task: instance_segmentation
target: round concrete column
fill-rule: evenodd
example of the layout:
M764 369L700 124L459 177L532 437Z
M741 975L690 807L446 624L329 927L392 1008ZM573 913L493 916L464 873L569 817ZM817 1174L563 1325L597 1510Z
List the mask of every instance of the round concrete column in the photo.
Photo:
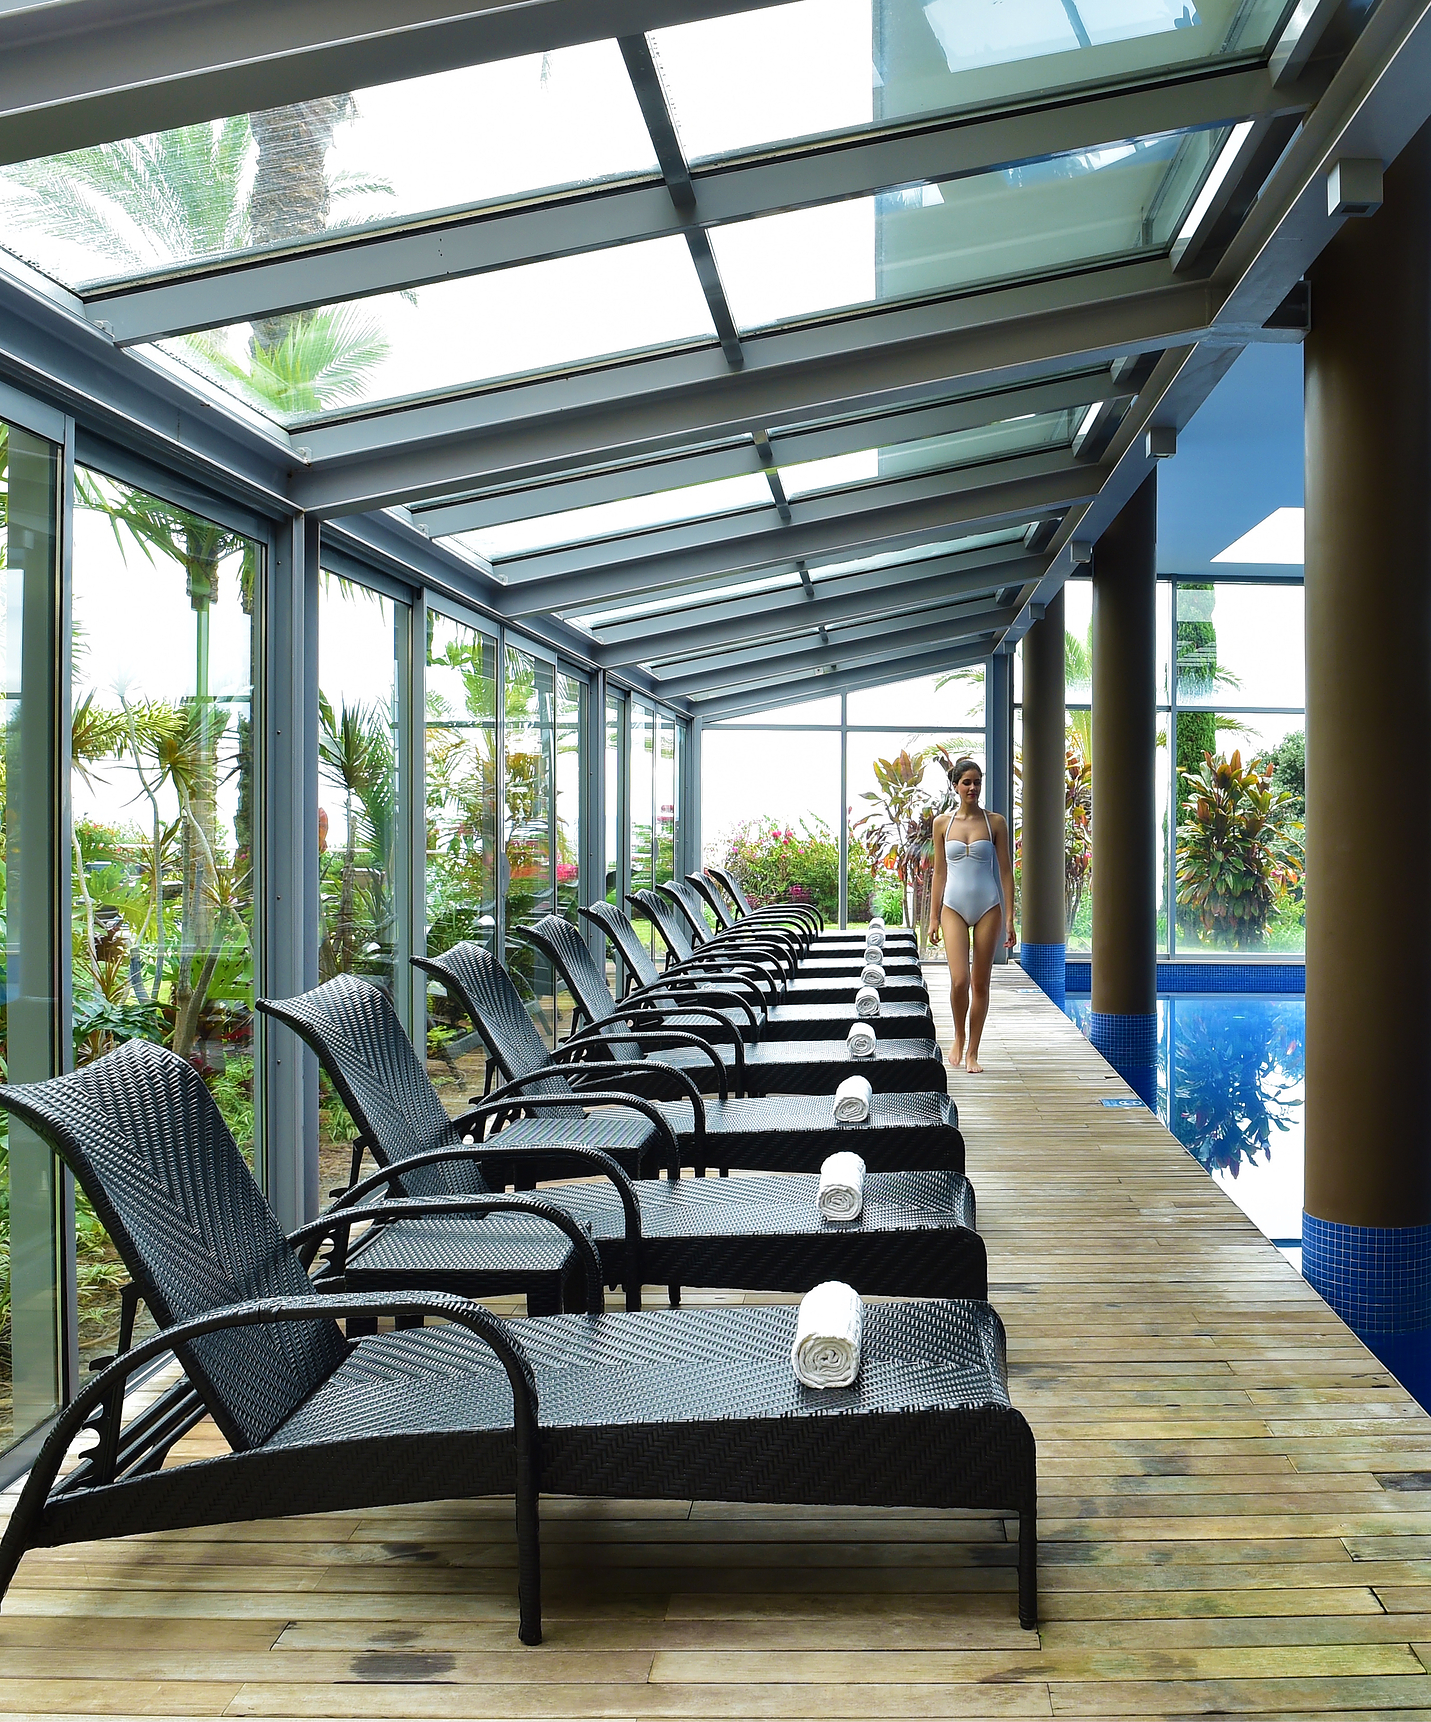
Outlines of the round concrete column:
M1095 545L1092 616L1093 890L1091 1040L1150 1107L1156 1099L1156 828L1155 757L1156 734L1156 474L1151 473Z
M1428 125L1386 172L1382 210L1347 222L1311 273L1313 326L1304 348L1306 449L1307 881L1306 1167L1303 1238L1305 1275L1415 1392L1431 1386L1431 1127L1425 1073L1431 1039L1431 899L1424 874L1431 851L1431 131Z
M1023 640L1021 902L1020 961L1023 968L1060 1008L1065 1004L1066 923L1065 918L1065 601L1061 590Z

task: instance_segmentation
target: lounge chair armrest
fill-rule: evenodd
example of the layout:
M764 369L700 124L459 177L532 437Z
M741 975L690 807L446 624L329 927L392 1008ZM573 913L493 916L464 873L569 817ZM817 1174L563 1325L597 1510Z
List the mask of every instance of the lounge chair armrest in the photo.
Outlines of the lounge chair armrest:
M651 986L635 989L626 996L625 1003L665 1000L677 1010L684 1011L686 1007L680 996L681 990L687 990L694 995L698 1004L728 1005L739 1009L751 1029L758 1032L759 1022L748 1002L738 994L709 986L688 977L683 988L680 982L663 981Z
M567 1044L577 1043L589 1047L617 1039L634 1040L644 1048L648 1046L659 1049L689 1046L696 1048L707 1056L716 1074L719 1097L724 1100L730 1096L724 1064L711 1043L700 1037L682 1030L632 1028L624 1033L610 1027L613 1023L625 1020L625 1016L615 1015L569 1038ZM736 1035L731 1042L740 1089L744 1091L745 1060L743 1042ZM644 1013L631 1013L638 1017Z
M473 1110L452 1121L454 1126L461 1129L483 1117L527 1107L552 1106L556 1104L577 1105L592 1098L576 1084L587 1075L603 1079L616 1069L642 1069L640 1065L631 1066L619 1061L603 1060L581 1064L547 1065L516 1079L481 1097L471 1097ZM668 1123L650 1104L635 1097L619 1096L604 1103L627 1104L654 1123L665 1138L669 1149L668 1167L672 1162L679 1164L679 1145ZM562 1076L572 1086L569 1096L531 1096L520 1093L524 1085L554 1074ZM698 1087L686 1073L670 1068L670 1075L684 1084L704 1124L704 1108Z
M474 1108L472 1116L512 1112L518 1107L536 1110L577 1105L599 1104L623 1107L638 1112L648 1120L666 1140L669 1152L667 1163L668 1169L675 1168L675 1176L679 1176L680 1154L679 1143L673 1129L654 1104L639 1097L616 1091L594 1091L582 1090L577 1098L570 1096L530 1096L518 1097L515 1104L510 1100L488 1101ZM539 1150L544 1156L557 1152L557 1144ZM489 1151L488 1144L483 1143L482 1151ZM400 1164L413 1165L415 1161L409 1160Z

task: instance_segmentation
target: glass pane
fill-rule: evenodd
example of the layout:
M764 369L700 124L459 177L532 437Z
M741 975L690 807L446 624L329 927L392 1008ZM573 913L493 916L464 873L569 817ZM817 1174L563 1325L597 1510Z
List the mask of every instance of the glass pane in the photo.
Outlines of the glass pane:
M1067 774L1065 804L1065 908L1068 950L1083 952L1091 951L1092 899L1094 884L1092 747L1091 742L1091 712L1086 708L1066 711L1066 746ZM1075 586L1089 587L1090 581L1070 582L1064 590L1071 595ZM1071 620L1068 625L1071 640L1074 631Z
M810 569L812 580L817 583L823 579L895 566L901 566L927 559L1009 544L1022 540L1029 523L1022 523L1012 527L955 539L915 545L902 550L878 553L853 560L821 564Z
M1066 694L1071 701L1084 702L1091 700L1092 638L1092 581L1086 577L1068 580L1063 588L1065 599L1065 664Z
M374 406L424 394L449 393L500 379L715 336L684 239L674 237L544 261L261 321L239 324L161 343L161 351L280 422L291 423L338 409Z
M689 586L670 598L659 598L649 594L630 606L595 612L563 612L573 619L592 629L678 611L696 611L697 607L734 597L743 597L762 592L792 587L800 583L798 574L788 573L730 583Z
M1156 636L1156 700L1160 708L1170 705L1173 582L1160 580L1157 587L1155 624Z
M916 729L945 727L962 732L971 726L982 727L984 719L984 666L972 665L953 669L940 676L924 677L850 692L847 703L847 720L850 725L877 725L884 728L903 722Z
M1305 697L1304 590L1301 584L1251 585L1220 582L1177 585L1179 704L1235 703L1245 706L1302 707Z
M1284 8L1274 0L1200 0L1076 0L1029 0L1015 8L990 0L803 0L793 4L660 30L651 35L687 151L696 160L908 118L998 104L1031 94L1048 95L1264 48Z
M701 754L704 862L728 868L738 876L754 901L813 900L831 926L838 918L840 739L839 731L724 730L713 728L703 734ZM851 914L858 907L867 918L868 873L853 845L851 852Z
M984 763L984 741L978 732L850 732L847 768L851 857L857 845L868 859L872 881L870 914L878 910L889 924L917 927L922 947L929 920L929 891L933 876L932 821L951 798L950 770L964 754ZM850 922L858 921L851 859ZM876 761L886 781L881 784Z
M634 699L629 702L629 765L628 770L630 891L648 888L654 885L653 822L655 722L654 713ZM628 903L627 910L652 942L652 950L659 955L665 950L644 918Z
M841 721L841 702L839 696L828 696L824 698L753 712L744 717L736 717L729 720L728 725L714 725L703 733L711 734L716 727L753 726L765 727L772 724L794 724L839 725Z
M250 1163L254 1156L254 1066L252 1047L254 892L253 614L262 556L253 541L145 493L81 468L76 472L73 592L72 949L76 1064L100 1057L119 1041L137 1036L160 1041L197 1066ZM81 1353L113 1351L125 1271L83 1196L76 1196L76 1219Z
M425 710L426 950L436 955L467 939L493 950L497 921L497 642L493 637L429 609L427 616ZM462 1010L433 985L428 989L428 1069L449 1111L464 1111L468 1097L482 1090L486 1072L480 1037Z
M1225 128L1140 138L915 189L765 216L714 229L711 238L734 316L744 330L825 312L940 293L1161 251L1169 245L1222 143Z
M1078 407L1052 412L1028 415L963 431L780 467L780 476L788 497L796 497L845 486L912 476L1070 444L1087 408Z
M621 881L621 724L622 698L616 695L609 695L606 702L603 769L605 816L603 894L606 901L629 912L629 906L624 902ZM619 992L617 967L609 943L606 948L607 978L614 992Z
M608 537L756 506L773 507L773 497L764 473L743 475L519 521L490 526L454 535L457 541L494 561L556 546Z
M654 867L657 882L673 879L676 875L677 797L677 737L675 720L659 713L655 767L654 815L655 827Z
M54 710L59 644L56 632L58 450L22 429L0 423L0 589L4 605L4 774L0 784L0 816L4 819L5 1011L0 1023L0 1053L8 1081L43 1080L61 1067L59 1006L54 981L54 947L59 928L56 882L62 836L58 828ZM28 1127L0 1115L0 1450L57 1411L61 1386L62 1306L60 1279L58 1164L48 1147ZM92 1260L85 1258L86 1291L92 1293Z
M517 929L540 919L555 909L555 796L555 671L551 664L508 644L505 654L504 705L504 852L505 858L504 961L544 1039L552 1043L555 1025L554 980L550 963L517 935Z
M584 756L589 688L581 678L559 671L556 680L556 744L555 767L556 848L556 911L577 927L586 927L577 910L584 899L582 873L585 840L582 819L582 793L585 777ZM572 1025L573 1000L559 975L555 977L558 1042L565 1037Z
M10 248L69 287L86 287L151 271L246 254L330 234L539 191L655 171L655 156L616 44L608 41L459 69L21 163L0 172L0 223Z
M1298 954L1305 949L1305 910L1302 852L1305 805L1305 735L1302 715L1195 712L1177 713L1178 795L1177 878L1179 902L1176 932L1179 949L1244 950ZM1244 770L1256 768L1293 797L1278 814L1275 836L1238 839L1215 801L1194 791L1185 773L1197 771L1206 752L1217 762L1237 756ZM1219 864L1236 859L1253 886L1234 897L1218 889L1212 876L1210 833L1216 828Z
M341 973L362 974L394 994L400 931L397 880L399 861L399 658L408 610L370 588L324 573L319 592L319 856L321 939L318 969L323 979Z

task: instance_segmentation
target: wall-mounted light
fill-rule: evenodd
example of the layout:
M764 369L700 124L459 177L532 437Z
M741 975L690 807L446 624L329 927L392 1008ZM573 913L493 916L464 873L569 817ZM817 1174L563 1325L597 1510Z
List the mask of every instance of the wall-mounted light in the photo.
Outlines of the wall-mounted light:
M1384 165L1380 159L1364 158L1342 158L1333 165L1327 177L1328 214L1332 217L1351 216L1368 216L1375 213L1383 201L1382 177Z
M1148 428L1145 437L1145 454L1148 459L1163 459L1172 457L1177 451L1177 429L1169 426L1153 426Z
M1074 566L1091 565L1093 558L1093 544L1089 541L1075 539L1070 541L1068 549Z

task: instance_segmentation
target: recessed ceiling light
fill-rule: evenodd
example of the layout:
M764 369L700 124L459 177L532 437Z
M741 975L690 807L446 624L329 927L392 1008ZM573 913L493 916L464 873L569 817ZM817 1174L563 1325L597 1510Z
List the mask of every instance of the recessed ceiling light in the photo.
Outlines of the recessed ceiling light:
M1275 510L1263 520L1211 559L1218 563L1301 565L1304 560L1304 510L1299 507L1283 507Z

